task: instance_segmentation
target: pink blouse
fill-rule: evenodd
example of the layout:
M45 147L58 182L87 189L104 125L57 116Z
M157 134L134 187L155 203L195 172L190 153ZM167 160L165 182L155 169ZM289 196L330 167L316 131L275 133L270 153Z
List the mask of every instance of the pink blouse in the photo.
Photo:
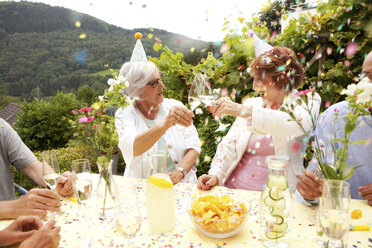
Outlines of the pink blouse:
M230 176L226 181L224 185L229 188L251 190L258 191L262 191L265 184L267 180L268 170L267 165L265 160L267 156L276 154L275 153L272 136L268 135L258 134L252 134L248 142L247 148L240 161L238 165L234 170Z

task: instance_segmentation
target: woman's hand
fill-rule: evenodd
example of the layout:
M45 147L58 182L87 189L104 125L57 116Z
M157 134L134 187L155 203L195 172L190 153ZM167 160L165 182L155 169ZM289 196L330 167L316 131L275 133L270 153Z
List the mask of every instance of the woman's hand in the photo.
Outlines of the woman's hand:
M64 197L70 196L74 194L73 187L73 177L74 177L72 173L68 171L65 171L59 178L58 183L55 190L60 195Z
M187 127L193 124L193 119L194 115L192 111L187 109L183 107L177 106L175 106L171 108L168 114L165 119L165 122L168 128L175 125L176 124L178 124L182 126Z
M296 187L299 193L305 198L309 200L315 200L321 196L322 195L323 181L323 180L317 177L312 171L306 170L300 177L297 183Z
M245 106L232 101L227 97L223 97L211 103L210 110L213 116L217 116L218 117L225 114L225 115L234 116L239 116L245 118L247 118L251 116L252 111L250 106Z
M181 181L184 177L183 173L180 170L177 169L173 170L173 171L169 173L169 176L173 184L176 184Z
M216 176L212 175L209 175L205 174L201 176L198 179L197 183L197 187L203 190L210 190L211 188L212 187L218 184L218 180Z
M369 185L365 185L358 188L359 193L363 198L367 200L369 205L372 206L372 184L367 184Z
M20 216L13 222L3 230L0 233L0 247L7 246L20 242L21 242L32 236L41 226L42 228L42 223L39 217L33 216Z

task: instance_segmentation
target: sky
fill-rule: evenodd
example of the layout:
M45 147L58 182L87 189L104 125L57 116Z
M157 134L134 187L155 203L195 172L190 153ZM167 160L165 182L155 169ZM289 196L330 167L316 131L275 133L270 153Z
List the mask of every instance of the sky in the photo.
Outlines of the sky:
M268 2L265 0L184 0L183 1L177 0L41 0L33 1L34 2L42 2L54 6L59 6L67 8L90 15L107 22L126 29L143 28L155 28L162 29L179 34L187 36L194 39L198 39L206 41L220 41L226 36L222 32L223 25L225 17L231 22L233 26L238 25L237 18L242 16L249 20L253 14L260 11L263 4Z

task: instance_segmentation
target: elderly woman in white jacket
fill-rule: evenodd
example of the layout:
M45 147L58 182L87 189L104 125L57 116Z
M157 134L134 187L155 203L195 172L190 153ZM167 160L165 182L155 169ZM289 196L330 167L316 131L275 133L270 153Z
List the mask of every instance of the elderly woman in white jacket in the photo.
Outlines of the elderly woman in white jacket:
M165 150L167 153L167 169L171 179L174 184L181 182L196 183L196 170L194 166L198 158L200 151L200 141L196 129L193 125L193 113L189 110L180 102L176 100L163 98L163 93L164 85L161 79L161 75L155 65L151 62L127 62L122 67L119 74L125 77L129 84L126 89L127 93L133 100L128 107L117 109L115 122L119 138L119 148L121 149L126 165L124 176L145 178L149 176L150 170L150 163L147 153L156 150Z
M247 99L242 105L231 101L227 98L221 98L212 104L211 111L215 116L228 115L238 117L228 133L219 144L210 169L207 175L202 175L198 180L198 187L206 190L216 185L223 185L227 187L261 191L266 182L268 172L265 158L270 155L286 155L290 157L290 163L287 170L287 177L291 190L295 191L296 180L293 169L295 164L302 166L303 160L301 154L306 146L299 142L305 135L297 124L292 120L288 114L279 110L280 106L295 104L294 115L301 120L303 126L308 132L313 126L309 115L304 108L295 102L299 99L297 89L303 78L303 68L292 50L285 47L276 47L256 58L250 66L254 77L253 87L255 91L260 93L260 97ZM310 93L308 105L312 107L312 116L318 116L321 100L318 94L313 97ZM301 105L306 104L301 101Z

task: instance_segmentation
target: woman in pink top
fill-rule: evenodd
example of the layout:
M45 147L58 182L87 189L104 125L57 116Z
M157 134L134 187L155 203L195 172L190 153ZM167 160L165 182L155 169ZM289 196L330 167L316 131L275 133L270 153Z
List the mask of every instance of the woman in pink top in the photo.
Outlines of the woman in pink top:
M214 103L211 108L212 114L219 116L223 115L238 116L228 133L219 144L208 173L198 177L198 187L205 190L217 185L222 185L232 188L252 190L262 190L267 178L267 167L265 159L270 155L286 155L290 157L290 162L287 173L290 190L295 190L296 180L292 168L295 163L302 164L302 153L305 146L300 149L293 149L294 144L304 133L295 122L291 121L288 114L279 110L281 106L294 104L294 113L298 118L302 118L302 124L306 132L312 128L312 123L309 115L303 107L306 103L302 102L296 89L301 84L303 77L303 67L292 50L285 47L276 47L260 55L251 63L250 67L254 78L253 89L260 93L260 97L247 99L243 104L233 102L227 98L221 98ZM317 117L321 101L319 95L312 96L310 92L308 106L312 106L312 115Z

